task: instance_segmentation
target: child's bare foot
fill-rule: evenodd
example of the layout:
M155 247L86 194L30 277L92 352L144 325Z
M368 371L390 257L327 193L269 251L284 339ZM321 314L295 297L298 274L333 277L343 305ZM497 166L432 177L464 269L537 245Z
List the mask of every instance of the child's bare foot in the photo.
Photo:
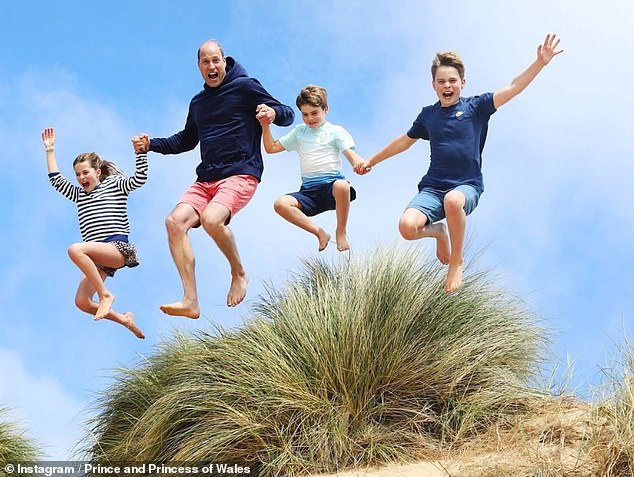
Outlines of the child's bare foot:
M100 320L106 317L110 312L115 299L114 294L108 293L100 297L98 308L94 316L94 320Z
M248 281L248 277L246 273L241 275L232 275L231 285L227 297L227 306L232 307L236 306L242 302L246 295Z
M199 318L200 314L199 306L197 301L187 301L183 300L174 303L162 305L160 307L161 311L169 315L174 316L180 316L195 319Z
M445 292L450 293L456 292L462 285L463 273L463 263L461 262L457 264L450 263L449 265L448 272L445 284Z
M451 253L449 237L447 231L446 227L444 223L436 223L428 226L435 229L434 237L436 238L436 255L440 262L445 265L449 264Z
M326 232L322 229L320 228L317 236L319 241L319 247L318 251L320 252L324 250L327 246L330 240L331 236Z
M136 325L134 321L134 316L132 312L126 312L122 314L127 318L123 324L126 328L130 330L137 338L141 339L145 339L145 335L143 333Z
M350 246L345 232L337 232L336 235L337 251L342 252L350 249Z

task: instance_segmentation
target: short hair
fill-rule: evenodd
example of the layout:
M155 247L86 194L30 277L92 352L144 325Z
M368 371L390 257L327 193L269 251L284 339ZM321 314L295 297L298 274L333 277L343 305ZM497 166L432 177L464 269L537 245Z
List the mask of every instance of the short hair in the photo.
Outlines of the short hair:
M296 105L301 110L301 106L308 105L316 107L320 107L325 110L328 106L326 89L320 86L314 85L306 85L300 92L296 99Z
M221 45L218 41L219 40L211 39L206 41L198 48L197 53L197 61L201 60L200 59L200 55L202 47L210 43L215 44L219 49L223 58L225 58L224 50L223 49Z
M83 153L76 157L73 163L73 169L78 163L87 162L92 168L101 170L101 174L99 178L100 181L111 175L123 175L123 173L119 167L115 163L101 159L95 152L91 152L87 153Z
M441 66L445 66L452 67L456 68L462 81L464 79L465 67L463 61L457 53L453 51L446 51L444 52L438 52L433 60L431 68L432 78L434 81L437 69Z

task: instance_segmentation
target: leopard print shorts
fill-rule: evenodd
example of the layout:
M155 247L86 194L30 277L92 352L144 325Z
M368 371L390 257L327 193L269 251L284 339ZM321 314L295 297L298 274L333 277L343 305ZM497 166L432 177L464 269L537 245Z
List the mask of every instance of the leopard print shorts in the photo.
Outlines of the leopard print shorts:
M125 262L122 268L127 266L131 268L139 265L139 262L135 245L129 242L115 241L108 242L115 246L120 253L124 256ZM105 272L109 277L113 277L117 269L118 268L114 268L98 265L97 263L97 267Z

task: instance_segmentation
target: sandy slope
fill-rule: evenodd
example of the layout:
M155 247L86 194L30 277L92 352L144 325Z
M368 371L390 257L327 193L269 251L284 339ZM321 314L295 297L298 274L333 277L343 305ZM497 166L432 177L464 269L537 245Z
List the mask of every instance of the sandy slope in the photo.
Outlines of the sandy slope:
M401 465L393 465L377 469L359 470L326 475L322 474L312 477L448 477L454 472L458 470L459 466L454 464L423 462L418 463Z

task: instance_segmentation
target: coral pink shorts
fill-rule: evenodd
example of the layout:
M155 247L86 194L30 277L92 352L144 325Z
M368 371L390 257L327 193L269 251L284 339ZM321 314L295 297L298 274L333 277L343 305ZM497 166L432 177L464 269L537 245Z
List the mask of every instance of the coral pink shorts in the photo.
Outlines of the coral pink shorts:
M200 216L210 202L221 204L229 210L232 217L245 207L254 195L258 185L258 180L254 176L248 175L235 175L217 181L207 182L196 182L189 187L182 196L178 203L185 203L191 205Z

